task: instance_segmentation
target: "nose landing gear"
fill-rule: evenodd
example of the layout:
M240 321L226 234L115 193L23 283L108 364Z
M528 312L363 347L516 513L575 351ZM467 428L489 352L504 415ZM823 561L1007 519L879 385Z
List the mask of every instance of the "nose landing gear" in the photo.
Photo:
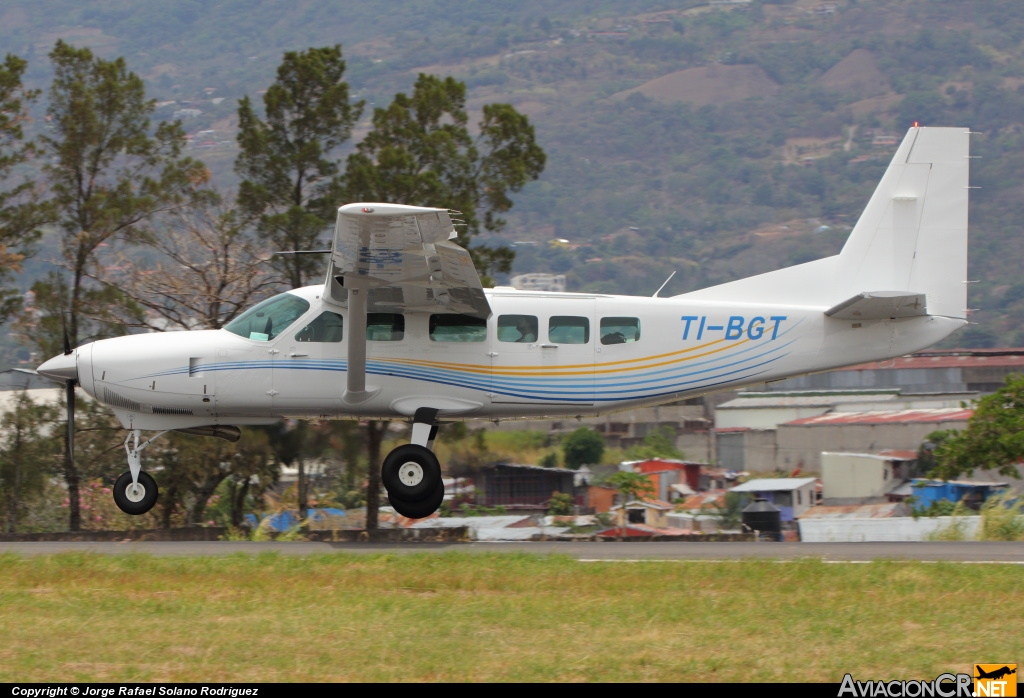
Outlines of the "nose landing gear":
M155 481L148 473L140 472L138 478L138 482L133 482L131 472L125 472L117 480L113 489L113 495L116 505L124 512L131 515L141 515L151 510L158 498L158 489Z
M162 431L140 444L140 430L135 429L130 432L124 444L128 459L129 471L122 474L115 483L113 493L115 504L125 513L132 515L142 515L151 510L158 498L158 488L154 479L148 474L141 471L141 451L168 431Z

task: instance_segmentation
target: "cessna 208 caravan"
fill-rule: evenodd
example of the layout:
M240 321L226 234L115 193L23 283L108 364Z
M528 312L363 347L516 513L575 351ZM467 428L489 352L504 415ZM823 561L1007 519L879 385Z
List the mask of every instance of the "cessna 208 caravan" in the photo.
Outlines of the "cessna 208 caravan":
M412 519L427 516L438 508L444 495L440 466L431 449L438 425L453 421L589 415L673 401L705 393L907 354L933 344L966 324L969 131L963 128L914 128L909 131L839 255L676 296L635 297L483 288L468 253L457 245L449 210L380 203L353 203L339 208L325 284L288 291L254 306L219 330L143 334L96 341L58 355L38 367L38 373L80 388L112 410L128 432L125 444L129 467L114 486L115 502L129 514L143 514L157 501L157 483L141 469L141 451L169 429L237 440L240 425L271 424L283 418L352 419L403 419L412 422L411 443L396 447L383 461L381 476L394 509ZM142 442L144 431L160 432Z

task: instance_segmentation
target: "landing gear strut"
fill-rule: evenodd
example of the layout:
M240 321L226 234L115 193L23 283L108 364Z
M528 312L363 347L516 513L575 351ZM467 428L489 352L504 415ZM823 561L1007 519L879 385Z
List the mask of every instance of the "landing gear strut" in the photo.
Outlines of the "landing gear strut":
M155 480L148 474L141 471L141 451L167 431L162 431L140 444L140 430L134 428L126 439L124 446L128 457L129 471L122 474L115 483L113 493L115 504L124 512L131 515L142 515L151 510L158 498L158 489Z
M381 480L387 490L390 503L398 513L409 518L423 518L435 512L443 501L444 489L439 462L430 449L438 430L436 422L437 409L421 408L415 412L412 437L412 443L397 447L388 454L384 461L381 472Z

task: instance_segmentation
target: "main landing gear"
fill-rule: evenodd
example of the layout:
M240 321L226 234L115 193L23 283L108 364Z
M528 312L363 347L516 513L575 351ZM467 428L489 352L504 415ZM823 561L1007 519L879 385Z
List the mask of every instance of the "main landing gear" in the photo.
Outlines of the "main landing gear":
M131 515L142 515L151 510L158 498L158 488L154 479L147 473L141 471L141 451L166 431L161 432L140 444L140 430L136 429L131 431L124 444L128 459L129 471L122 474L117 480L113 489L113 497L116 505L124 512Z
M393 449L385 459L381 471L381 480L387 490L390 503L397 513L410 518L423 518L434 513L443 501L444 489L439 462L431 450L438 428L436 423L437 409L421 408L415 412L411 443Z

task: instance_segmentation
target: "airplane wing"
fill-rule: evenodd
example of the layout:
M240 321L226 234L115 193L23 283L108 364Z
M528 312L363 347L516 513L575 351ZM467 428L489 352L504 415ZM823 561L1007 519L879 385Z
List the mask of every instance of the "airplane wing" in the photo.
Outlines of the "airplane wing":
M925 294L904 292L886 292L864 292L843 301L825 311L825 315L836 319L847 320L871 320L923 316L928 314Z
M355 283L368 286L368 312L404 312L459 313L485 319L491 314L480 280L468 252L453 242L456 233L448 210L404 205L357 203L339 207L331 257L331 270L326 294L335 301L347 305L347 293L342 289Z
M457 236L449 212L445 209L374 203L357 203L339 207L324 298L349 308L345 332L347 348L346 388L342 398L349 404L360 404L369 401L380 391L380 387L366 384L367 321L369 312L422 313L454 313L486 319L492 314L480 281L468 252L451 241Z

